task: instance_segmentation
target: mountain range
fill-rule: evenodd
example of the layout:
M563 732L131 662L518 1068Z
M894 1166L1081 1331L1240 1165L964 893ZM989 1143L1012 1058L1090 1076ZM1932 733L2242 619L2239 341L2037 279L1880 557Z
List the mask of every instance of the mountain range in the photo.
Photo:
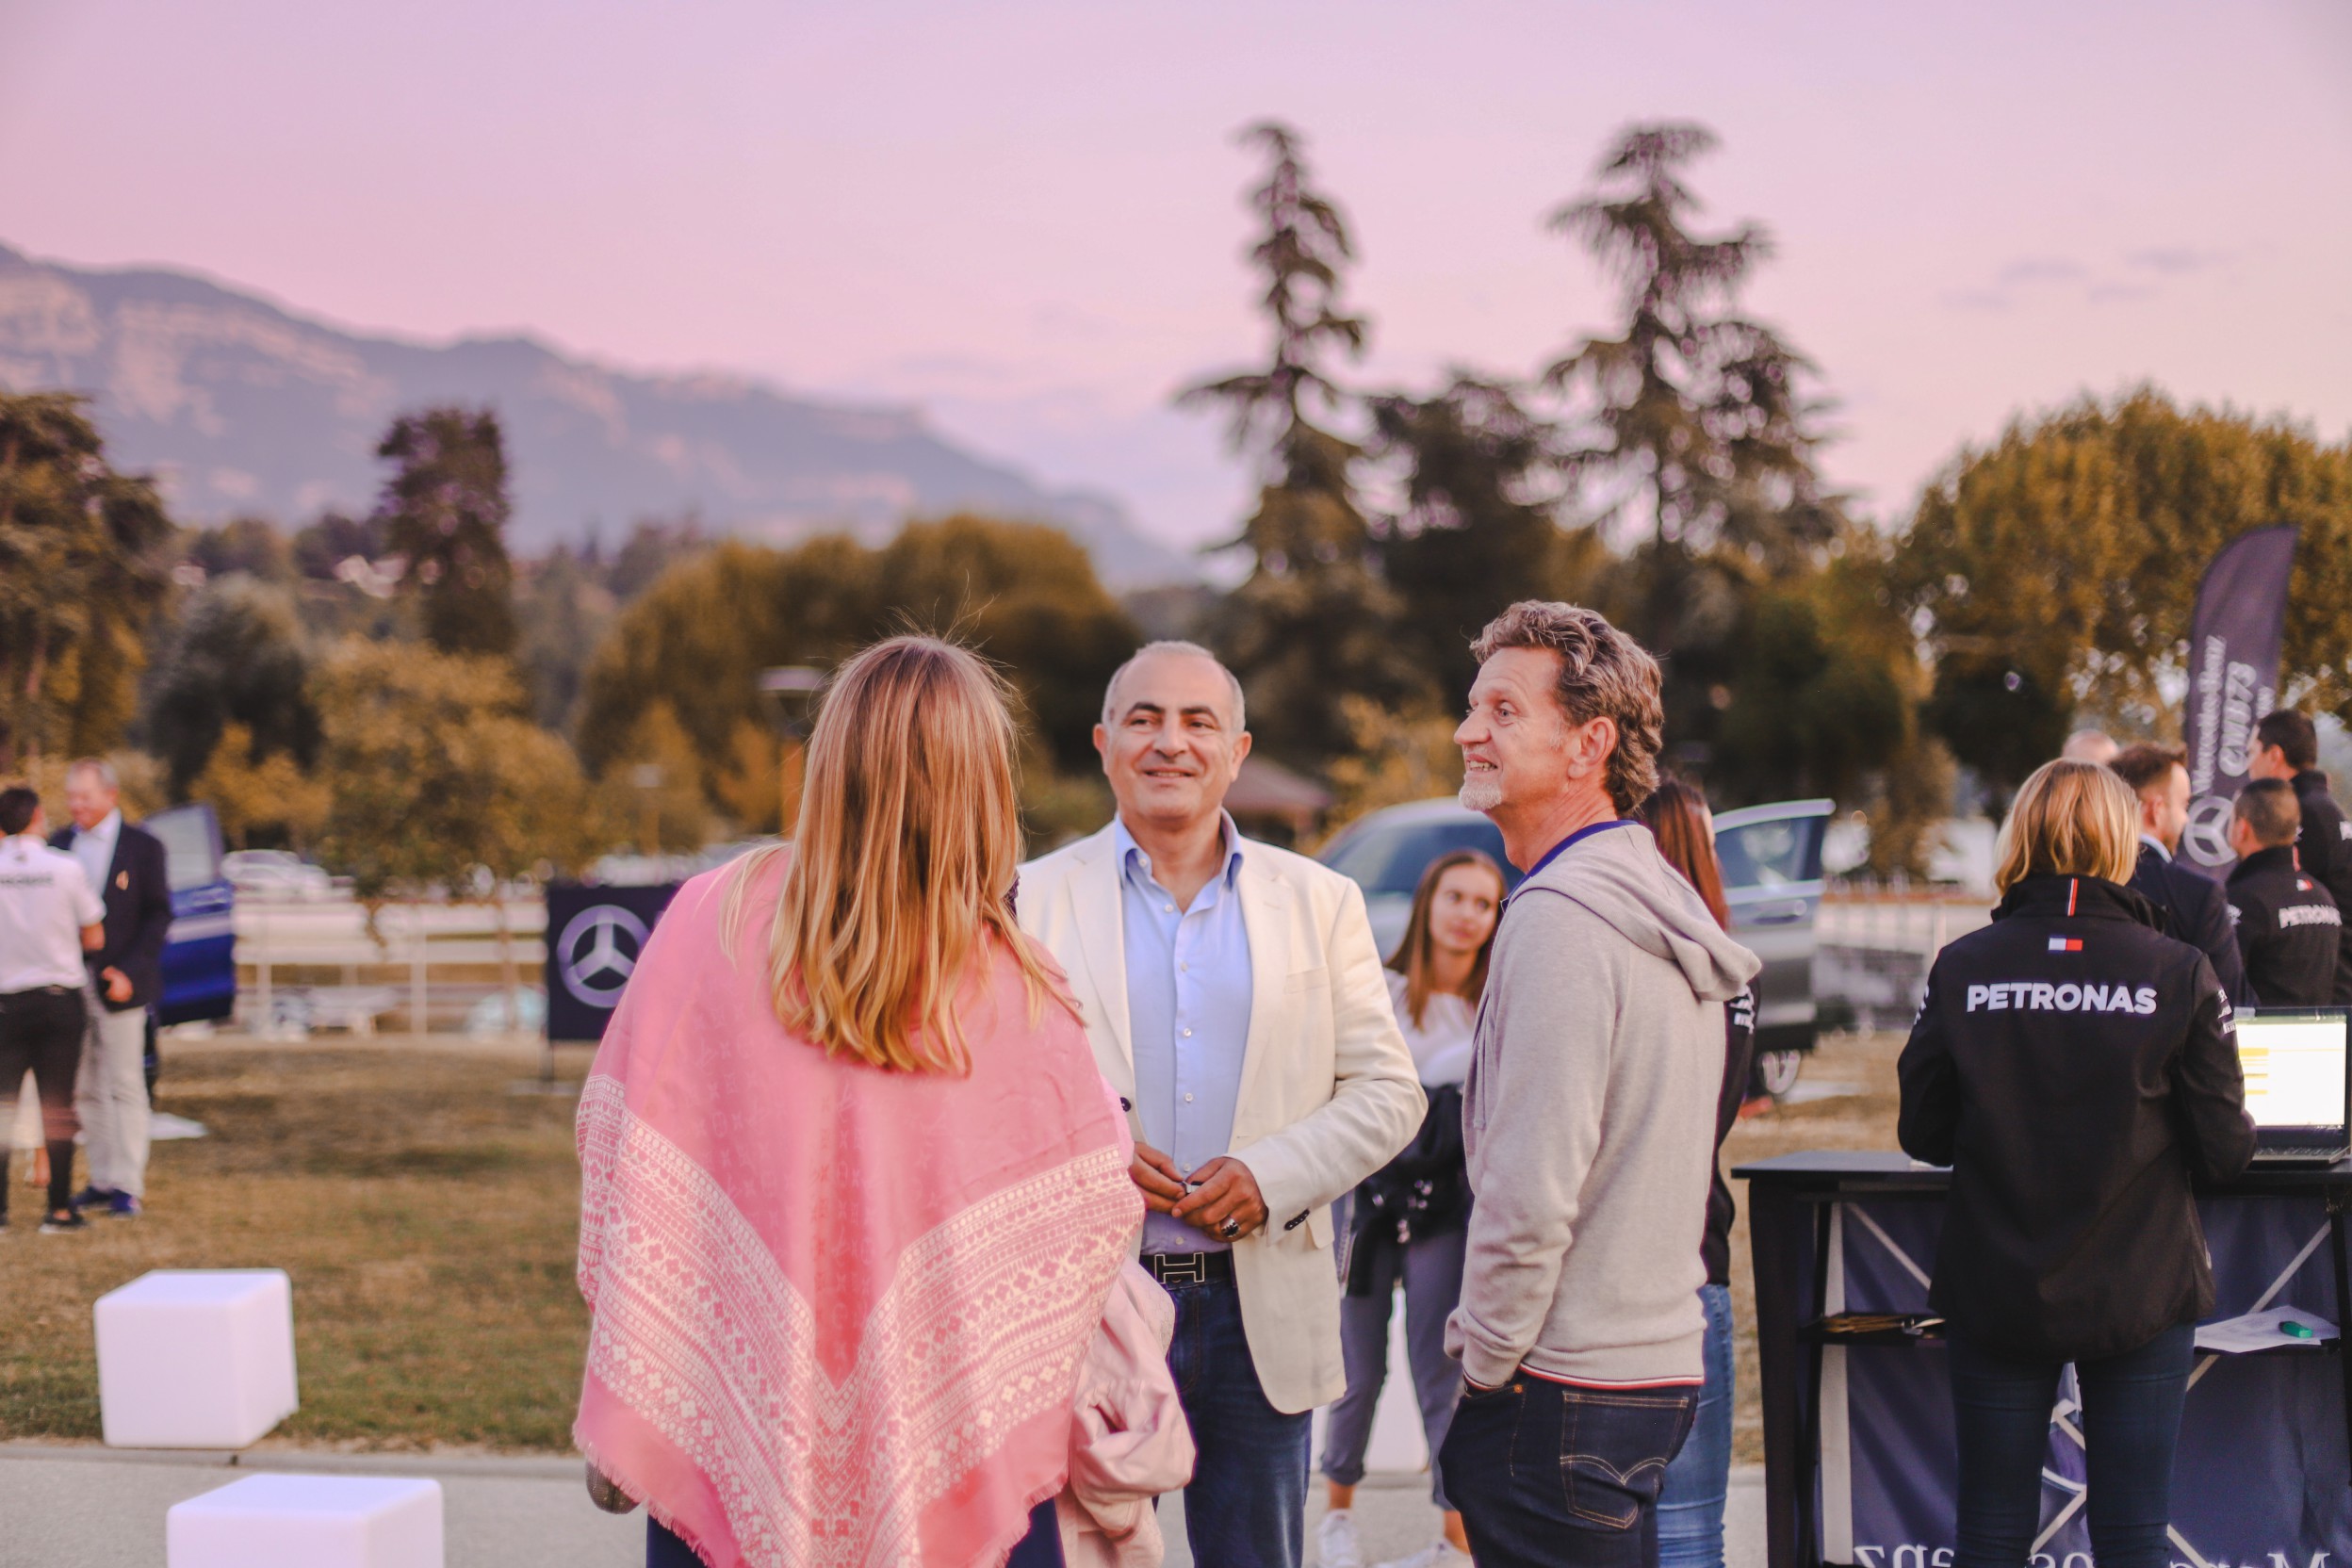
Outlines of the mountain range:
M929 428L916 411L811 400L738 376L634 374L567 355L530 337L470 337L439 346L351 333L193 275L163 270L85 270L34 259L0 244L0 390L72 390L88 396L115 466L156 474L176 517L192 523L256 514L294 527L325 509L362 514L372 507L384 472L373 452L395 414L444 402L495 407L506 435L515 510L510 537L526 553L599 534L614 542L639 518L695 516L708 532L783 542L834 527L877 541L908 517L965 509L1055 524L1086 547L1106 584L1122 589L1195 580L1200 573L1186 556L1138 532L1115 499L1093 492L1050 490L1017 469L965 450Z

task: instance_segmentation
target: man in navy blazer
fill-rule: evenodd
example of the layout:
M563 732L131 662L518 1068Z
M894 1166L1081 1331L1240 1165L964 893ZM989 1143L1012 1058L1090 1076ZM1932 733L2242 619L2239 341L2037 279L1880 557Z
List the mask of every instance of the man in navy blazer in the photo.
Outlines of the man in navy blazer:
M75 856L104 902L103 944L87 956L94 1000L74 1098L89 1160L90 1184L76 1199L76 1208L96 1208L116 1218L137 1217L141 1209L150 1135L150 1106L143 1074L148 1010L160 1003L163 956L172 918L165 849L156 837L122 820L115 770L102 760L83 759L68 768L66 797L74 826L54 836L51 846Z
M2251 1005L2254 1002L2232 927L2226 892L2218 883L2174 858L2188 818L2191 784L2182 749L2140 743L2122 751L2109 765L2133 791L2141 808L2140 854L2129 885L2165 913L2168 934L2206 952L2223 989L2235 1005Z

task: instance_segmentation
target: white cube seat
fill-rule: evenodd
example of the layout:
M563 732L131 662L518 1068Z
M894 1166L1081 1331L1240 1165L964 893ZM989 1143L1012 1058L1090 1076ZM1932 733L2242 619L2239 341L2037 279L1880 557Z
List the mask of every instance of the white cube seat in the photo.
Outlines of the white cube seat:
M167 1568L444 1568L443 1497L438 1482L424 1478L258 1474L175 1505L167 1514Z
M104 1439L110 1446L240 1448L255 1442L299 1407L289 1279L283 1269L153 1271L98 1299L93 1307Z

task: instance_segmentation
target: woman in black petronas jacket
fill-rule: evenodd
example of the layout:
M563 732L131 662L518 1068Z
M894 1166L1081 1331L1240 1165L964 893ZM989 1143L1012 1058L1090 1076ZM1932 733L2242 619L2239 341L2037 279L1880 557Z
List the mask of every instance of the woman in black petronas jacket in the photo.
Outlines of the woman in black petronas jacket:
M2227 998L2202 952L2159 933L2154 908L2125 886L2136 855L2135 800L2117 777L2094 764L2060 761L2040 768L2020 790L2002 838L1994 923L1944 948L1901 1063L1900 1142L1913 1157L1953 1168L1930 1300L1947 1320L1959 1456L1957 1568L2018 1568L2039 1527L2040 1474L2048 1423L2063 1364L2074 1363L2082 1394L2089 1529L2099 1568L2164 1568L2172 1457L2193 1355L2193 1325L2213 1309L2213 1288L2190 1181L2224 1181L2241 1172L2254 1151Z

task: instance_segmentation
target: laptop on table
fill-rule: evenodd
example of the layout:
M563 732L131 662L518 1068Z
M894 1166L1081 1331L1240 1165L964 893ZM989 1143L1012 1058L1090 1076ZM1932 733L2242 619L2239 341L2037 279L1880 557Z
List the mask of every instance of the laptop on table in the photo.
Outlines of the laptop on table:
M2234 1039L2245 1082L2246 1104L2257 1129L2256 1165L2327 1166L2352 1154L2352 1131L2347 1124L2352 1097L2346 1065L2352 1056L2352 1010L2329 1009L2270 1009L2237 1014Z

